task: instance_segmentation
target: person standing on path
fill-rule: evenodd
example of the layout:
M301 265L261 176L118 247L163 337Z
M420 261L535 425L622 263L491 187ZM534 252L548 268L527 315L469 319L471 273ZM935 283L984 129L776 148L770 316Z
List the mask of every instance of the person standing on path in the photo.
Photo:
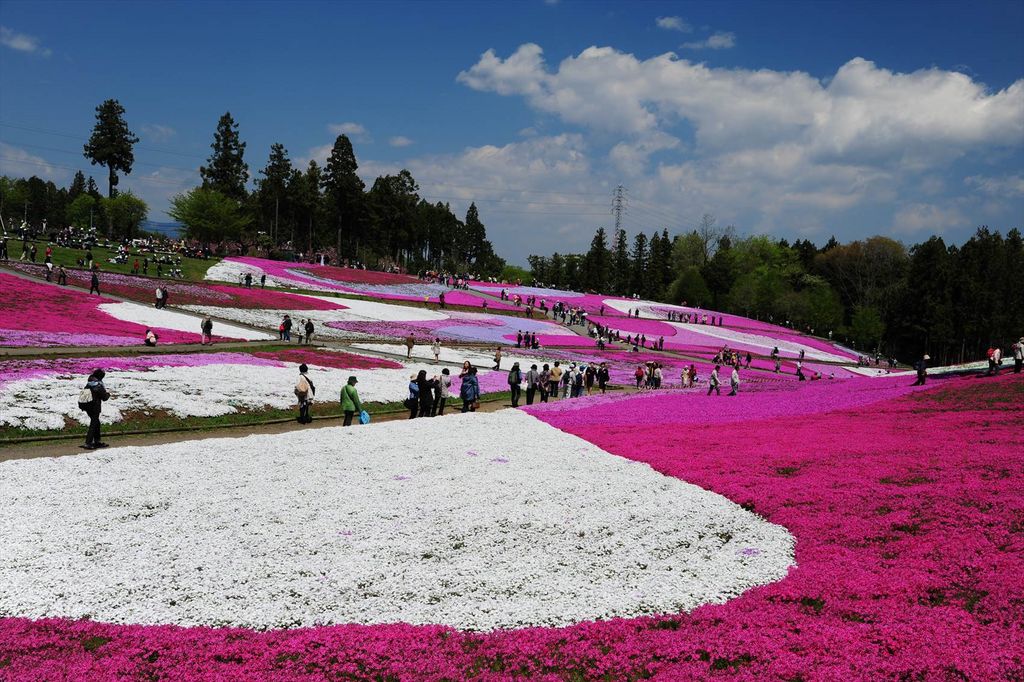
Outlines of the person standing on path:
M415 337L411 334L405 339L405 344L407 348L407 359L411 359L411 354L413 349L415 345Z
M67 274L62 264L58 266L57 281L58 285L63 286L67 286Z
M445 367L438 378L438 395L435 404L435 414L438 416L443 416L447 401L450 394L451 383L450 370Z
M414 374L410 376L410 381L408 385L409 394L404 404L405 407L410 410L410 414L409 419L414 419L417 417L419 408L419 386L417 380L417 376Z
M441 350L441 344L439 338L435 337L434 341L431 347L432 352L435 358L435 364L439 364L439 357Z
M266 274L264 273L265 274L261 274L260 280L261 288L265 288L266 278Z
M563 374L563 369L560 365L560 361L555 361L553 367L550 369L548 383L548 394L557 398L559 385ZM545 365L544 369L547 370L547 366ZM542 402L546 402L544 399Z
M606 391L607 386L610 380L610 373L606 363L602 361L597 372L597 378L599 389L603 395Z
M343 426L351 426L353 417L357 412L361 412L362 408L356 387L358 381L356 376L349 376L346 385L342 387L340 398L341 408L344 415L344 419Z
M307 319L304 326L305 334L305 344L309 344L312 336L314 332L314 325L311 319Z
M1024 364L1024 337L1021 337L1017 343L1013 345L1014 368L1014 373L1017 374L1021 373L1022 367Z
M709 387L707 395L711 395L712 391L715 391L720 396L720 384L719 375L720 365L715 365L709 379Z
M282 339L286 341L290 341L290 333L292 326L292 321L289 314L285 314L281 325Z
M201 345L205 345L209 344L212 345L212 331L213 325L212 320L209 315L205 315L201 323Z
M494 358L495 365L492 369L495 371L500 370L500 365L502 357L501 346L496 347Z
M90 287L89 294L95 293L100 296L100 284L97 272L93 270L91 277L91 282Z
M558 383L551 380L551 371L545 362L542 367L538 381L538 388L540 392L540 402L544 403L548 402L549 392L549 387L553 393L557 393L558 387Z
M526 374L525 380L526 382L526 405L532 405L534 400L535 395L540 379L540 374L537 369L537 365L533 364L530 369Z
M430 417L434 401L433 388L425 370L420 370L417 376L418 398L419 407L418 414L419 417Z
M480 393L476 367L471 367L467 376L462 379L462 384L460 388L460 396L463 402L462 413L471 412L477 410Z
M737 395L740 384L739 374L738 371L738 367L734 366L731 373L730 382L731 390L728 396L733 396Z
M519 400L521 393L521 389L522 375L519 363L515 362L509 372L507 379L510 388L511 398L511 405L514 409L518 407Z
M311 422L310 409L315 393L315 387L308 375L308 366L304 363L299 366L300 376L294 390L298 403L299 409L298 422L304 424Z
M100 416L103 402L109 399L109 395L105 388L103 381L105 374L104 370L98 368L90 374L85 387L79 396L79 406L91 419L83 448L91 450L108 446L101 441L101 435Z

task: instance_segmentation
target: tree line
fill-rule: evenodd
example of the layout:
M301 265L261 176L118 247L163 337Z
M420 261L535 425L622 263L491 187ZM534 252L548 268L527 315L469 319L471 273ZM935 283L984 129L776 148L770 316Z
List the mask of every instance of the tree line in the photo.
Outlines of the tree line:
M992 343L1006 347L1024 334L1024 291L1017 280L1024 258L1021 231L1012 228L1006 236L982 226L963 246L948 244L938 235L910 247L881 235L840 245L833 237L820 248L807 239L790 242L760 235L739 238L732 227L719 228L713 216L705 215L696 230L671 236L666 229L648 236L639 232L630 243L623 229L610 236L598 227L587 253L528 257L534 282L561 288L575 288L719 310L791 326L848 342L866 354L875 352L909 361L927 352L935 362L946 364L979 358Z
M442 270L498 276L506 264L494 251L474 202L462 219L454 214L447 203L431 203L420 197L418 184L408 170L378 177L368 191L357 172L358 164L350 139L339 134L323 167L313 159L303 168L295 167L282 143L272 143L265 165L252 176L237 122L228 111L218 120L208 160L199 169L202 184L172 198L169 215L184 226L185 237L209 244L235 243L243 253L255 248L273 255L327 253L334 262L344 260L401 265L411 271ZM118 193L119 174L130 174L134 163L133 149L138 140L125 121L125 110L117 100L107 100L96 108L96 125L82 152L91 163L107 169L107 198L101 196L94 180L78 172L72 187L65 190L37 178L4 181L0 202L16 206L26 203L28 224L87 225L100 213L109 237L132 238L145 214L134 223L121 217L120 205L140 201L129 192ZM77 203L81 183L90 199Z

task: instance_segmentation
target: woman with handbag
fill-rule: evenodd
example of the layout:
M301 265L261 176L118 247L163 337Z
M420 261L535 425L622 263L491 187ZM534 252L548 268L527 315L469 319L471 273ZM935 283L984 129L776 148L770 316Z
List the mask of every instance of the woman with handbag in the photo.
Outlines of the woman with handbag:
M307 374L308 370L308 366L304 363L299 366L300 376L294 390L298 402L299 408L298 422L303 424L307 423L311 423L310 409L315 393L315 386Z

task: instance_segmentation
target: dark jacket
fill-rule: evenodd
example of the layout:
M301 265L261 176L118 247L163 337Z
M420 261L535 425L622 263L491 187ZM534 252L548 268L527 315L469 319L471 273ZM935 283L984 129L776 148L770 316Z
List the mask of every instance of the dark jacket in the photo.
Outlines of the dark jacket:
M462 378L462 384L460 390L460 398L466 401L473 401L478 400L480 395L479 388L479 383L476 375L468 375Z
M91 414L94 412L100 414L102 407L102 402L109 399L109 395L101 379L94 377L90 377L86 385L92 394L92 401L86 410L87 413Z

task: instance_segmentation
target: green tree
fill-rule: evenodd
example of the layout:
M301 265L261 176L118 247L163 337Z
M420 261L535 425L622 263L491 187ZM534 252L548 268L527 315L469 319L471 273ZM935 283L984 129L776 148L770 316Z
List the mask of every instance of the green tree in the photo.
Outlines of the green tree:
M603 227L599 227L596 231L591 243L590 249L584 259L582 270L582 281L585 288L600 293L607 291L609 268L611 258L608 249L606 232Z
M245 143L240 140L238 126L229 112L225 112L219 119L213 142L211 145L212 153L205 166L200 167L203 188L216 191L229 198L241 203L247 198L246 184L249 176L248 167L244 160Z
M627 236L625 230L619 228L615 235L615 241L614 252L612 258L612 275L611 280L614 294L625 295L629 287L631 272Z
M86 181L84 173L81 171L76 171L71 184L68 189L68 199L72 202L86 192Z
M290 219L293 208L289 189L293 169L286 150L281 143L273 143L266 167L259 172L264 177L256 182L256 202L259 207L261 219L260 223L272 237L272 241L275 245L281 241L281 235L288 232L287 227L295 227ZM286 217L286 229L282 231L280 223L282 214Z
M129 129L124 119L125 109L117 100L110 99L105 101L96 108L96 123L89 141L84 147L84 156L89 159L93 165L105 166L108 171L108 198L113 198L116 192L115 188L118 183L118 171L130 174L134 163L133 146L140 140Z
M243 231L248 227L252 220L242 209L237 201L215 190L199 187L173 197L171 201L171 209L167 212L170 216L185 225L187 237L204 242L241 239Z
M635 236L632 255L632 268L630 284L631 284L632 293L644 297L647 295L648 287L648 271L647 273L649 254L647 236L640 232Z
M356 240L351 239L359 236L361 220L365 209L364 193L365 185L357 174L358 164L349 138L343 134L336 138L323 173L323 189L327 219L335 231L338 259L342 257L343 250L342 237L346 229L350 234L350 244L354 244ZM386 236L382 241L388 241ZM353 247L350 252L356 252Z
M849 333L862 349L871 350L877 349L880 344L885 332L885 327L882 317L876 309L866 306L859 306L853 312Z
M669 302L676 304L683 304L703 307L709 304L711 300L711 294L697 265L690 265L683 269L670 286L667 295Z
M102 203L107 221L109 233L129 239L133 238L141 223L146 219L148 212L148 206L144 201L138 198L130 191L118 193L115 197L103 199Z
M89 226L92 217L97 205L96 199L84 192L75 198L66 209L65 216L66 222L70 225L81 228Z

